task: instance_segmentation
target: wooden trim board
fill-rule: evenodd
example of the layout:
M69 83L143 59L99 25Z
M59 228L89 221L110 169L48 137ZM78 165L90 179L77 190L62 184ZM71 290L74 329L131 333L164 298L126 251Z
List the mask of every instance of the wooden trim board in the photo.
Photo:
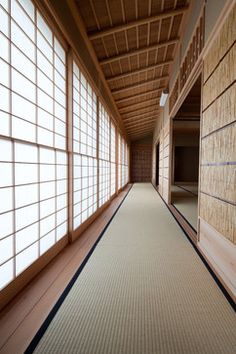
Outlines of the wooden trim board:
M217 275L222 283L229 293L236 304L236 276L235 278L236 270L236 245L235 245L225 238L204 220L201 217L199 221L200 225L200 239L197 246L203 256L207 261L207 262L212 269Z

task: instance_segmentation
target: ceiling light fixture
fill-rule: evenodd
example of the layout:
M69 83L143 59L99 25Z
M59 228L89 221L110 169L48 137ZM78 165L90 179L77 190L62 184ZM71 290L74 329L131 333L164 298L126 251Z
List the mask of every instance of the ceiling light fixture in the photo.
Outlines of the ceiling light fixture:
M168 96L168 92L169 91L165 90L164 91L163 90L160 98L160 103L158 104L162 107L164 107Z

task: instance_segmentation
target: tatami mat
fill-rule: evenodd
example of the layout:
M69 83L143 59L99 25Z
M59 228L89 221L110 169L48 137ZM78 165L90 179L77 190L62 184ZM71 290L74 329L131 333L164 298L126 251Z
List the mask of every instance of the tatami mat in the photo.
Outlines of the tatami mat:
M151 184L135 184L107 230L36 348L35 353L60 353L119 354L184 353L188 354L195 353L235 353L236 345L236 315L208 271Z

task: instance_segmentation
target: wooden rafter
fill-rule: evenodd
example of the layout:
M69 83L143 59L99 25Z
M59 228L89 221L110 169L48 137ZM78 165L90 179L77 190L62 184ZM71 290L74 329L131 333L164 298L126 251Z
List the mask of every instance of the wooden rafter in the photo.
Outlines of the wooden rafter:
M157 114L151 115L150 114L146 116L142 116L138 118L137 117L133 117L128 119L124 122L124 125L130 122L136 122L141 120L152 119L157 119L158 117L158 115Z
M158 82L163 80L168 79L168 75L164 75L166 76L156 77L157 78L147 80L143 82L130 85L123 88L122 88L111 90L112 94L122 93L131 89L138 88L140 88L149 84Z
M146 134L146 135L151 134L149 135L153 134L153 127L151 127L147 129L141 129L134 132L130 131L131 132L127 132L128 136L134 137Z
M121 98L119 99L115 99L115 102L118 103L123 102L137 98L139 98L145 96L149 94L158 93L165 89L167 87L163 86L157 89L154 89L144 92L128 96L128 97Z
M145 128L145 127L143 128L141 127L134 130L127 131L128 136L129 135L133 135L136 134L140 132L144 132L148 131L152 132L153 130L153 125L151 126Z
M139 108L136 108L132 110L124 112L120 112L122 115L127 114L133 113L135 112L139 112L144 109L148 109L150 108L157 107L158 109L159 105L156 101L156 103L147 105L143 107Z
M139 121L130 122L125 125L125 128L132 128L132 127L134 128L141 125L145 125L149 123L152 123L156 121L156 119L149 119L145 120Z
M156 44L149 46L144 47L132 50L131 50L128 52L117 55L99 60L99 62L101 65L108 64L115 61L129 57L133 55L135 55L143 53L151 50L156 49L170 45L175 44L179 41L179 38L177 38L170 40L166 41Z
M133 75L143 73L148 71L154 69L161 67L165 65L171 64L174 61L172 60L167 60L153 65L147 66L143 68L135 70L132 71L127 73L121 74L106 78L107 82L110 82L121 79L126 78Z
M134 27L153 22L173 16L175 16L184 13L188 8L188 6L184 6L177 9L164 11L158 14L144 18L140 19L137 19L133 21L127 22L127 23L115 26L95 32L96 33L88 33L88 37L92 40L108 35L122 31L127 30Z
M130 129L128 128L126 129L129 135L130 132L131 134L137 132L141 130L143 131L144 130L151 130L153 129L153 125L155 124L151 123L153 124L150 124L146 126L145 125L143 126L138 127L134 129L135 128L130 128Z
M129 108L130 108L142 105L142 104L146 104L157 101L158 103L159 101L160 96L156 96L158 97L155 97L151 99L144 100L140 102L137 102L133 104L128 105L120 108L118 108L121 113L125 110Z
M141 114L133 114L130 116L124 116L122 117L124 122L128 120L130 118L140 117L141 116L145 114L154 114L158 112L157 109L155 109L150 111L139 113Z

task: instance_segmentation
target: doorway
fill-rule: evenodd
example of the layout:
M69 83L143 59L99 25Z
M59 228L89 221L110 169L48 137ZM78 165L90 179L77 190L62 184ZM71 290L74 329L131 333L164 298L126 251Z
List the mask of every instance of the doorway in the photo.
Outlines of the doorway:
M172 175L171 198L171 202L182 218L184 218L192 228L195 231L197 231L198 211L198 187L199 165L199 151L200 129L200 118L201 96L201 76L199 76L173 120L173 126Z

